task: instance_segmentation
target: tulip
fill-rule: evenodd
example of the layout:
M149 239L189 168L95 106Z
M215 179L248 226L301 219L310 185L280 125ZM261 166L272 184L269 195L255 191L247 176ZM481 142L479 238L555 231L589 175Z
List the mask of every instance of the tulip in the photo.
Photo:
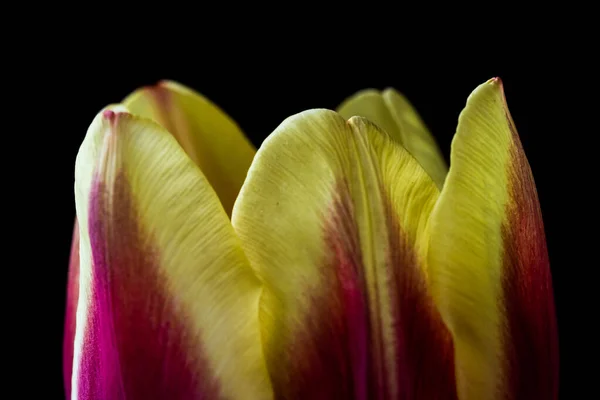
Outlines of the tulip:
M475 88L460 116L447 169L431 135L409 102L394 90L359 92L334 111L315 109L289 117L265 140L256 154L234 122L201 95L171 82L140 90L120 103L103 109L93 121L77 156L75 179L77 222L74 232L65 333L65 378L71 399L461 399L556 399L558 388L558 343L551 279L541 213L532 174L507 107L500 80L495 78Z

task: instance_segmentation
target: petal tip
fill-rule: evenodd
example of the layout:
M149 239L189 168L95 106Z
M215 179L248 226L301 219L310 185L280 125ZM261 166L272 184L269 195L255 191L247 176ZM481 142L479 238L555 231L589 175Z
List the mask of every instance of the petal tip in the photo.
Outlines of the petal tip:
M118 114L127 113L129 113L129 110L124 104L120 103L114 103L116 104L111 104L103 108L100 113L105 119L110 120L114 119Z
M152 94L157 92L163 89L169 89L173 87L178 85L178 83L171 80L165 79L161 79L151 84L147 84L141 87L133 93L139 95L143 93L147 93Z
M105 110L104 110L102 114L104 118L110 121L111 123L116 118L116 114L113 110L109 109Z
M503 108L507 111L508 111L508 107L507 103L506 96L502 79L499 77L494 77L489 80L486 83L490 84L496 91L496 93L500 95L502 102Z
M107 108L102 111L102 118L112 124L115 124L118 120L120 118L124 116L129 116L130 114L127 109L119 107L109 107L111 108Z
M152 95L164 86L160 84L163 81L159 81L159 82L142 86L137 90L133 92L130 96L132 98L146 94Z
M496 86L502 89L503 87L503 82L501 78L497 76L488 80L486 83Z
M505 95L503 82L500 77L494 77L482 83L473 91L467 100L467 104L471 104L473 101L478 102L487 97L492 96L489 98L499 99L505 103Z
M352 125L357 123L358 121L362 119L362 117L356 115L351 117L345 122L349 125Z
M171 85L176 83L175 81L168 79L160 79L155 85L155 86L160 87L167 87Z
M165 89L184 94L197 94L196 92L184 85L176 81L167 79L162 79L153 87L156 88Z
M372 124L367 118L360 116L356 115L351 117L346 121L346 125L358 127L360 126L364 126L368 124Z

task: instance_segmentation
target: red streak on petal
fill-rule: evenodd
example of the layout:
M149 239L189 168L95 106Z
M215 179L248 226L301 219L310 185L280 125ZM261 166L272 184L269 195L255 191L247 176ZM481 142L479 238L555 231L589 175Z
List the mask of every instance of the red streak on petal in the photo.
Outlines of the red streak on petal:
M505 310L508 328L504 340L504 346L506 359L505 372L505 399L517 400L558 399L558 338L551 275L541 212L532 174L514 126L509 116L513 133L512 159L510 177L512 199L507 210L509 220L504 229L504 242L505 256L503 288Z
M389 248L388 276L380 276L377 285L387 285L392 298L381 298L384 293L376 292L376 304L370 304L367 289L366 274L355 216L347 187L339 184L338 190L339 198L334 201L325 228L324 237L330 252L321 269L324 287L306 289L312 309L302 322L302 328L293 332L291 343L286 343L283 335L279 338L285 350L281 358L272 361L270 370L275 391L280 399L411 399L456 399L452 338L434 307L412 248L403 237L401 229L389 206L388 211ZM392 326L385 326L380 314L385 312L380 303L392 304ZM390 341L384 337L383 331L393 331L393 337ZM388 350L393 350L394 358L390 358ZM274 329L290 329L288 325Z
M78 380L78 399L133 400L174 399L212 399L220 397L218 387L211 377L197 345L186 333L185 322L187 318L175 305L170 296L165 278L161 277L156 249L152 245L151 238L140 236L139 216L133 205L130 190L124 176L120 174L110 191L100 183L96 183L90 200L89 219L89 233L92 250L92 291Z
M386 395L386 399L403 399L452 400L457 398L454 362L454 349L451 335L441 318L428 291L425 278L414 251L392 210L392 205L387 206L390 255L389 270L391 300L394 305L394 325L396 352L396 380L399 391L398 396Z
M153 110L155 114L154 116L160 124L174 136L181 145L181 142L178 129L173 116L169 111L175 107L173 96L171 92L163 86L158 85L146 88L155 106Z
M398 399L452 400L457 398L454 364L454 347L451 335L435 305L428 290L424 275L411 245L407 243L407 239L393 214L391 204L388 208L388 227L390 234L390 275L392 302L395 306L395 326L397 378L399 390Z
M306 290L306 301L312 306L308 313L298 322L294 319L286 320L285 314L274 328L274 334L279 336L274 340L274 347L284 349L275 359L268 360L274 390L277 399L367 399L368 383L366 376L368 372L368 336L369 322L365 295L363 285L360 246L352 220L347 217L349 203L336 202L336 209L332 210L331 219L326 228L325 239L332 252L323 262L321 282L327 286ZM292 328L292 332L286 334Z
M65 393L67 399L71 399L71 389L72 373L74 350L74 341L76 326L76 314L79 291L79 229L77 221L75 221L73 233L68 276L65 321L63 345L63 373Z

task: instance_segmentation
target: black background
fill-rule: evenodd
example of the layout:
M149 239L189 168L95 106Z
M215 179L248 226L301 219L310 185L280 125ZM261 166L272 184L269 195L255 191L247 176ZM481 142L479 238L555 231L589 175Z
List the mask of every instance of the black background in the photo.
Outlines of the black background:
M44 398L62 398L62 335L67 267L74 216L73 182L74 162L80 144L93 117L105 105L117 102L140 86L152 84L161 79L172 79L200 91L234 118L256 146L287 116L311 108L334 108L348 96L360 89L394 87L405 94L417 109L436 138L447 161L458 116L472 90L487 79L498 76L503 80L508 104L533 171L542 208L553 275L561 344L561 394L575 393L578 382L570 379L567 371L573 367L573 358L568 350L570 325L565 322L575 301L568 293L572 288L571 249L565 244L571 234L564 227L570 217L564 210L564 202L570 195L565 189L564 166L559 157L564 151L564 128L571 117L565 114L560 101L569 88L580 84L585 78L562 68L550 46L534 46L532 50L506 56L500 43L490 57L481 57L450 47L434 52L402 59L394 59L389 53L360 48L349 50L338 49L311 54L305 42L290 43L283 51L257 52L244 47L216 54L204 52L201 48L186 52L163 49L155 54L133 54L113 56L108 51L81 58L70 53L68 60L42 79L35 95L48 105L50 113L46 117L56 128L49 132L40 132L36 147L43 155L38 164L45 170L35 179L45 188L37 193L46 200L42 225L36 229L35 238L47 238L37 247L44 256L35 279L41 288L37 293L42 299L33 314L44 318L28 336L28 359L36 359L35 368L42 371L38 380L43 380Z

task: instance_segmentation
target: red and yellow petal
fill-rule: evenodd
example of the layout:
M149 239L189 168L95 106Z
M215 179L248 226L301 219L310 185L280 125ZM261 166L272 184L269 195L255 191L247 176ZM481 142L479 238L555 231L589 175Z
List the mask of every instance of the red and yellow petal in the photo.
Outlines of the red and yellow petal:
M123 112L123 106L101 112L93 122L78 154L76 166L76 204L80 238L80 271L72 379L72 399L203 399L224 398L255 399L270 398L272 393L262 353L258 317L258 304L261 287L251 270L228 219L215 193L202 173L168 132L154 122Z
M394 399L455 399L453 348L449 331L445 327L428 291L425 265L427 248L427 219L439 193L434 183L412 156L374 125L358 117L347 121L333 111L311 110L289 118L261 145L234 208L232 221L251 263L264 284L260 310L265 355L275 393L281 399L317 398Z
M532 174L506 104L500 79L492 79L474 91L460 117L456 135L452 143L451 166L438 202L430 218L430 239L428 258L430 285L440 311L454 338L456 353L457 385L461 400L500 399L555 399L558 395L558 344L551 278L541 213Z
M217 194L224 208L229 215L255 153L255 149L235 122L223 111L204 96L178 83L171 81L161 81L157 85L142 88L128 96L122 103L134 114L152 119L160 124L171 133L193 161L198 165Z

